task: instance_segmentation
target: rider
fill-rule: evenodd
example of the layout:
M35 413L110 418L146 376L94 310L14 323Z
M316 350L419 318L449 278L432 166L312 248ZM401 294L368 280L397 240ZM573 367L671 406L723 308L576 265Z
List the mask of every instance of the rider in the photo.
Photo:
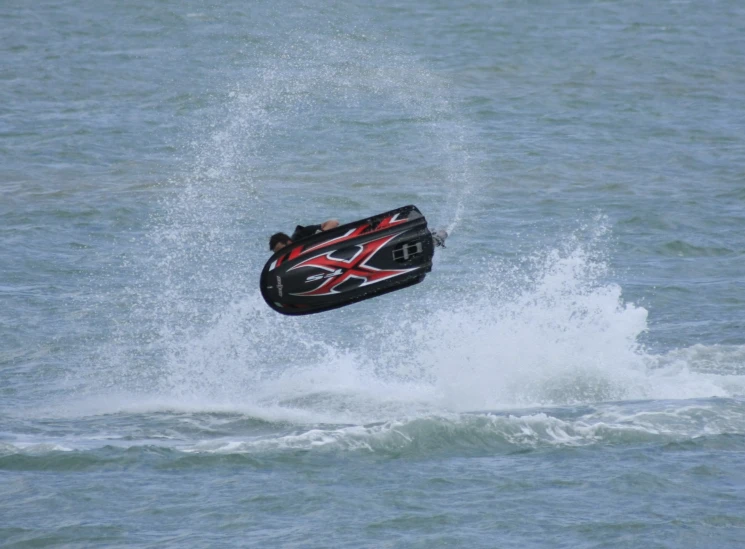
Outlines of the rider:
M276 252L295 241L315 234L324 231L338 227L339 223L338 220L330 219L321 224L305 226L298 225L290 238L286 233L279 232L271 236L269 243L270 251Z
M276 252L291 244L293 241L313 235L323 231L334 229L339 226L338 220L330 219L319 225L297 226L291 237L282 232L276 233L270 237L269 245L270 251ZM445 247L444 242L448 235L447 231L443 229L431 230L432 238L435 246Z

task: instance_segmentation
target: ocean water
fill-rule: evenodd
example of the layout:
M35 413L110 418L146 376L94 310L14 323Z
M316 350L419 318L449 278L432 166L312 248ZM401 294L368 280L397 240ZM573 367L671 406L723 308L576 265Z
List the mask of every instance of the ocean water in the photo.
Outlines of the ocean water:
M0 9L0 547L190 547L745 548L745 64L745 6L736 0L627 2L605 0L458 2L270 2L5 0ZM279 316L263 304L257 285L270 233L333 217L346 222L410 203L416 204L434 225L452 233L423 284L335 311L297 319Z

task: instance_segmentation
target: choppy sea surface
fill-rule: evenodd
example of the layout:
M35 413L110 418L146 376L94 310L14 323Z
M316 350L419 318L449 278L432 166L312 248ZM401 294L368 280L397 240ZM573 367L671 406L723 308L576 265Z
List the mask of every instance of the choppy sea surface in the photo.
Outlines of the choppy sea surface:
M745 548L745 63L745 5L735 0L683 1L316 2L7 0L0 7L0 547L194 547ZM318 316L283 318L264 305L257 287L270 233L333 217L347 222L409 203L417 204L432 225L452 233L425 282L414 287Z

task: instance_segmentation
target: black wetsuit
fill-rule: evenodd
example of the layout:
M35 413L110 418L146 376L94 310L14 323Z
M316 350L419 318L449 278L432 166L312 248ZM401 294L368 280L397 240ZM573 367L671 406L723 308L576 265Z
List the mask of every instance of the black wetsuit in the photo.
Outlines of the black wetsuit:
M317 233L322 231L322 227L319 223L318 225L314 225L304 226L298 225L292 235L291 238L293 242L313 235Z

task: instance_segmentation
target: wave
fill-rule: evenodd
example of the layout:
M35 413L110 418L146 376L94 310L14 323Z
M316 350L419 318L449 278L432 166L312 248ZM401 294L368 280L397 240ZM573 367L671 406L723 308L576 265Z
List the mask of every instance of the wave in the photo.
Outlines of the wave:
M416 459L440 455L476 456L562 449L649 444L676 451L711 448L736 451L745 450L745 414L741 399L711 399L695 401L650 401L615 403L594 407L497 413L493 412L426 416L362 425L319 425L301 428L287 423L266 424L253 418L234 414L201 415L196 423L203 424L195 429L192 414L171 417L162 427L159 437L121 436L84 438L79 435L65 437L56 441L28 438L23 442L0 444L0 469L35 469L74 470L115 466L200 467L220 463L258 466L276 459L312 459L315 454L341 453ZM152 415L127 416L131 426L154 423Z

